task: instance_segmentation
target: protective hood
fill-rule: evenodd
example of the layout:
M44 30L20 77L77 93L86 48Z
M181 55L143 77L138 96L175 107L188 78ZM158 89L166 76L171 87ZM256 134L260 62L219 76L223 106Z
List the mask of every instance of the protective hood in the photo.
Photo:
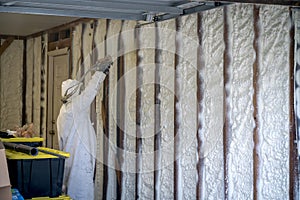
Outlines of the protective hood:
M62 88L61 92L62 90L61 96L62 94L62 98L64 98L69 97L66 99L70 100L75 97L79 95L80 89L80 87L82 83L76 80L68 79L67 80L62 82Z

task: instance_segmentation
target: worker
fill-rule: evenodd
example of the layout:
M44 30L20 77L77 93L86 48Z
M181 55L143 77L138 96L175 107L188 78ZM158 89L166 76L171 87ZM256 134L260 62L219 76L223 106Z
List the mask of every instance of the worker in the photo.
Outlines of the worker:
M96 152L96 135L90 119L90 106L95 97L96 96L101 84L104 80L109 71L109 68L112 62L110 55L96 63L95 67L92 67L89 71L95 70L95 72L83 91L80 91L84 77L79 81L68 79L62 83L62 89L63 103L57 121L57 126L60 150L70 153L70 158L65 160L65 167L63 185L63 192L69 195L74 200L94 200L94 183L93 179L94 175Z

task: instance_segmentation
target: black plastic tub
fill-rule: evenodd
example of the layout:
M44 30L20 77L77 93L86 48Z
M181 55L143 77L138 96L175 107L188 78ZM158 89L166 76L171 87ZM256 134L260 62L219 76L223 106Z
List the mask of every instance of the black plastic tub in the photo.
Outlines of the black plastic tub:
M47 196L50 197L59 197L62 193L62 186L64 171L65 160L69 155L69 154L55 150L45 148L41 148L43 149L52 152L58 153L62 156L56 156L48 154L43 152L39 152L37 156L30 156L30 155L10 150L6 150L7 161L9 170L9 174L12 187L18 189L22 196L26 199L30 199L30 198Z

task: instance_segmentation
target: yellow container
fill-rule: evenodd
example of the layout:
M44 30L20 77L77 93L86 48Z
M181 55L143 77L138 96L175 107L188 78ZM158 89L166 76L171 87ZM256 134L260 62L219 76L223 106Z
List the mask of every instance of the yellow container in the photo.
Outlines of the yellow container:
M6 155L7 159L13 160L36 159L47 159L63 157L66 158L70 157L70 154L66 152L61 151L48 148L44 147L37 147L38 151L39 149L38 155L34 156L24 153L15 151L10 149L6 149ZM47 152L49 153L44 153Z
M16 137L14 138L0 138L1 141L4 142L18 143L26 145L33 147L35 147L42 146L44 139L39 137L27 138L20 137Z
M32 198L32 200L70 200L72 199L68 196L66 196L62 195L62 196L52 198L48 197L40 197Z
M62 184L64 171L64 167L65 159L71 155L68 153L43 147L38 147L38 155L34 156L25 153L19 152L13 151L15 150L6 149L6 155L9 169L9 173L11 184L13 188L17 188L22 195L26 199L33 199L31 198L40 199L41 196L43 200L44 199L68 200L68 198L64 196L58 196L62 194Z

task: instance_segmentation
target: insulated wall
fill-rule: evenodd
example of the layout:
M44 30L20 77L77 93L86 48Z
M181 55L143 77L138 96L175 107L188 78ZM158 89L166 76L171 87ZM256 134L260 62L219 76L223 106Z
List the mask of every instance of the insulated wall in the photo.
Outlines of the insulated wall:
M17 126L22 126L22 98L23 92L22 94L23 88L22 84L23 82L23 50L24 46L22 40L14 40L11 44L3 53L0 58L0 130L6 130L8 129L13 130Z
M297 159L295 146L294 101L294 61L300 56L294 53L294 34L295 30L290 11L288 7L238 4L211 10L157 23L145 24L141 22L99 19L77 25L72 31L72 79L81 76L96 60L108 55L112 55L114 63L91 109L91 115L97 135L97 160L95 186L95 199L298 199ZM44 41L48 38L44 36L27 40L26 72L18 68L16 75L23 73L26 78L26 82L23 103L26 107L23 117L25 121L40 124L40 131L45 127L44 109L46 104L41 97L45 97L44 81L47 76L44 71L45 61ZM7 76L13 68L4 68L3 54L1 60L1 129L8 119L2 119L4 109L3 105L7 103L3 76ZM20 91L13 102L19 107ZM22 52L22 48L14 47Z
M22 76L23 82L23 91L24 97L22 101L22 104L24 108L22 114L22 125L29 123L33 123L35 130L37 136L46 137L46 133L47 99L47 74L48 69L47 64L47 35L45 34L39 37L31 38L27 39L24 43L25 44L26 52L23 62L25 66Z
M233 5L158 23L144 24L128 21L100 20L76 27L78 37L73 38L73 44L82 44L81 51L85 53L91 43L95 44L98 59L108 54L112 55L114 64L97 98L96 109L98 140L98 154L96 186L96 195L97 199L268 199L283 199L296 198L297 188L294 171L296 162L293 158L294 143L291 142L294 132L293 125L293 65L294 61L293 40L294 30L290 11L287 7L273 6ZM93 37L85 34L91 24L96 29ZM79 59L80 49L73 49L74 61ZM88 59L87 54L82 53L84 59Z
M42 134L46 131L47 84L47 35L42 36L25 40L14 40L10 46L3 53L0 58L0 72L1 76L0 81L1 94L0 99L1 104L0 109L0 130L5 130L9 129L13 131L16 126L22 126L28 123L34 123L35 132L37 136L46 136Z

